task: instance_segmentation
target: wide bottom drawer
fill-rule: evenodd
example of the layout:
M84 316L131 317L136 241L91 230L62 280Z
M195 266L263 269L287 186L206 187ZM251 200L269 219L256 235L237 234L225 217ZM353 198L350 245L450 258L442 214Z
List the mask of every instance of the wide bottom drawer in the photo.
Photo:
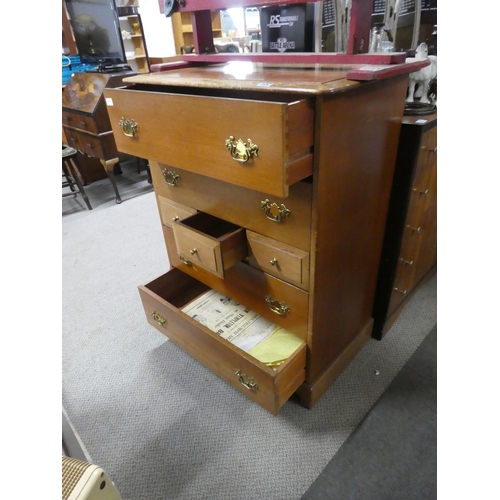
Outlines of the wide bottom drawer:
M305 342L282 364L275 368L270 368L180 311L184 306L208 290L207 286L179 270L175 268L147 284L139 287L139 291L148 322L191 355L244 394L270 412L275 416L281 407L305 380L306 350Z

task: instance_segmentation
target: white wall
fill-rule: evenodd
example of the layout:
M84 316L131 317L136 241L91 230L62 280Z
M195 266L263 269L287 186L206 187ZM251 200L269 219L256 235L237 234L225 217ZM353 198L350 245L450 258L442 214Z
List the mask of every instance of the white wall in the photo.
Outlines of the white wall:
M168 18L160 12L159 7L158 0L140 0L139 4L140 6L139 11L141 16L147 47L149 57L163 57L175 55L175 48L171 18Z

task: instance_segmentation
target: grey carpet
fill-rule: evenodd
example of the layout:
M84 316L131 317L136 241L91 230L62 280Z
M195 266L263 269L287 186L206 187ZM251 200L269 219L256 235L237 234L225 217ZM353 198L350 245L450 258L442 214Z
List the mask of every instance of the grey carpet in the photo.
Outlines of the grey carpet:
M329 500L333 499L354 500L429 500L437 498L437 325L417 349L370 411L303 496L301 500Z
M137 287L169 269L154 195L145 186L145 194L127 199L118 206L110 198L91 211L68 208L71 198L63 202L62 239L62 386L63 406L94 462L103 467L115 482L124 500L171 500L176 499L287 500L300 499L382 394L436 323L436 278L427 283L409 303L382 342L371 340L313 409L307 410L293 401L287 402L277 417L273 417L208 370L160 334L146 322Z

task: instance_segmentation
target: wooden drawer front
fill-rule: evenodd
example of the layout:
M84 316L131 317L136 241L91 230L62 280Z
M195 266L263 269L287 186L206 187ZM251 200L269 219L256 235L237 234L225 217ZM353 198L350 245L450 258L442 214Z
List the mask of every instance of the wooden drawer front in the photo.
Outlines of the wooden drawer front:
M169 227L172 227L172 223L178 220L182 220L196 213L197 210L181 204L170 200L161 196L157 197L160 216L163 224Z
M204 283L211 288L231 297L255 311L267 319L283 327L303 339L307 339L308 302L309 294L305 291L258 270L243 262L239 262L225 272L224 279L218 277L194 263L187 261L183 262L175 251L175 243L172 243L173 235L172 230L164 226L163 230L168 254L171 266L175 267ZM289 307L288 311L278 314L271 306L275 308L279 304L284 308ZM269 303L266 299L269 296L271 301L278 301Z
M309 286L309 253L278 241L247 230L247 239L249 251L249 255L248 262L254 267L302 288L308 290Z
M305 379L306 349L305 343L293 353L289 359L275 370L268 367L258 361L191 318L180 310L189 302L205 292L209 288L176 268L147 284L138 288L148 322L191 355L244 394L273 414L277 414L280 408ZM251 390L240 383L240 377L236 372L243 374L254 380L257 386Z
M153 160L230 183L281 197L287 197L289 185L312 174L312 155L314 112L311 106L304 100L288 103L176 94L125 89L105 89L104 93L118 150L132 155ZM231 136L234 145L240 138L248 148L250 139L258 148L258 152L244 163L234 160L226 144ZM126 136L120 124L121 119L133 121L137 124L137 131L133 137Z
M411 280L412 268L410 268L401 261L398 263L397 272L394 281L388 309L388 315L390 315L403 301L410 292L412 288Z
M97 125L92 117L62 110L62 121L63 125L65 125L93 133L97 133L98 131Z
M69 128L63 127L63 130L65 134L67 142L68 145L78 150L79 151L83 152L83 148L80 145L79 134L78 132L74 130Z
M271 197L259 192L243 188L178 169L174 169L150 160L150 167L154 188L157 195L210 214L261 234L268 236L305 251L309 253L310 247L311 217L312 205L312 185L307 182L299 182L290 187L289 197L283 199ZM291 212L279 222L268 219L261 203L267 199L279 206L284 205ZM174 186L168 185L162 172L170 179L173 173L178 174L177 182Z
M88 155L94 157L101 158L105 155L100 141L98 137L86 134L80 133L79 135L79 139L81 150Z
M68 140L68 144L81 152L90 156L105 160L111 159L117 157L118 154L116 148L113 133L111 132L95 135L66 127L63 127Z
M231 223L202 212L200 212L181 221L177 221L172 224L178 255L183 258L211 272L220 278L224 278L224 272L237 262L242 260L248 255L245 237L245 230Z

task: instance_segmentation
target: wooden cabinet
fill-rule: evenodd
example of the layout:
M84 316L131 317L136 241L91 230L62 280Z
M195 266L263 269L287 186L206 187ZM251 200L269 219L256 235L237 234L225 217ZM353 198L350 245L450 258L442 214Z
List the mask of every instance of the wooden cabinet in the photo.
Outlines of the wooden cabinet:
M122 202L114 176L114 168L119 160L118 153L103 94L103 90L107 87L117 87L122 85L122 79L126 74L115 75L110 74L87 72L89 73L73 73L62 92L62 119L63 131L67 144L74 148L81 153L90 157L99 159L107 174L113 187L117 204Z
M194 38L192 20L190 12L177 12L172 15L172 26L174 37L174 41L177 55L183 53L182 47L194 47ZM213 38L222 37L220 13L219 11L213 11L209 13L211 17L212 34Z
M420 285L435 274L437 265L437 114L417 116L405 116L403 121L391 197L374 307L374 337L380 339L387 333L404 306Z
M139 288L146 316L150 324L255 402L275 414L294 392L304 406L311 408L372 335L372 308L408 78L407 73L366 83L347 80L348 65L271 65L246 63L247 74L238 76L233 65L217 64L126 78L126 88L104 90L118 150L149 159L170 269L165 274ZM265 365L183 313L181 307L210 288L218 291L296 335L303 343L277 370Z
M138 2L129 2L130 4L134 3L135 5L120 6L116 5L119 17L120 29L121 30L127 63L133 72L146 73L150 72L150 66L143 26L139 10Z

